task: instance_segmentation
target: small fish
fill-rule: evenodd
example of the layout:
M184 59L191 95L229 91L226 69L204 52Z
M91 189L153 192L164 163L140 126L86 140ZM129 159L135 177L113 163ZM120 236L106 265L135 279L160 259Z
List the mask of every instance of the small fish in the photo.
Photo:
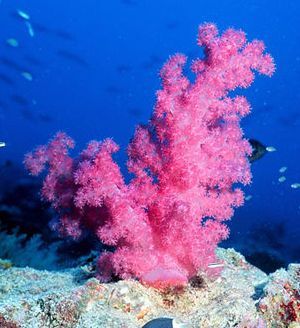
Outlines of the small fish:
M252 195L248 195L246 196L245 197L246 202L247 201L251 200L253 196Z
M19 46L19 44L18 40L17 40L14 38L10 38L6 40L6 42L9 46L14 47L15 47L15 48Z
M293 183L292 185L291 183L291 188L296 189L300 188L300 183Z
M274 147L272 146L267 146L266 149L268 152L274 152L278 150Z
M32 73L26 72L22 72L21 74L26 80L31 81L33 80L33 78L31 74Z
M218 262L214 262L216 263L212 263L208 264L208 268L217 268L224 267L224 263Z
M25 24L27 27L28 32L31 37L34 37L35 35L34 29L33 28L30 22L28 21L26 21Z
M7 146L6 145L6 143L1 141L0 142L0 148Z
M286 177L284 176L280 176L278 179L279 182L281 183L285 181L286 181Z
M18 16L24 19L24 20L28 20L30 19L30 15L25 12L21 10L17 10L17 12Z
M284 166L280 168L279 171L280 173L284 173L287 169L287 168L288 167Z

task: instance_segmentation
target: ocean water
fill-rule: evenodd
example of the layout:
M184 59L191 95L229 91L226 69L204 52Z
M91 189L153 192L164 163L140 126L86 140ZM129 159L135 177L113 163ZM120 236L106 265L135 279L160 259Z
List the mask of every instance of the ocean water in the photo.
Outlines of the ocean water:
M34 226L34 216L38 214L46 228L51 215L42 213L46 208L46 204L34 203L31 207L27 191L22 188L15 192L16 186L22 185L27 176L22 163L24 154L39 144L43 144L58 131L64 131L77 141L76 151L80 151L89 140L111 137L120 145L121 151L115 157L125 173L126 147L138 123L146 123L151 114L155 101L155 93L160 85L158 74L160 68L170 55L179 52L187 54L190 59L203 55L196 45L197 26L204 22L215 22L221 31L231 27L244 30L249 39L262 39L275 60L276 72L271 79L259 76L250 88L241 92L246 95L252 106L252 113L241 122L246 136L260 141L265 146L274 147L276 151L268 152L259 160L252 164L253 181L251 185L244 188L247 199L244 206L237 209L229 224L231 236L222 246L235 248L243 253L250 261L267 272L300 260L300 189L297 184L300 180L299 162L300 156L300 111L299 107L300 41L299 22L300 2L296 0L285 1L257 0L180 1L168 0L83 0L25 0L1 0L0 6L0 141L6 144L0 148L0 179L1 203L0 222L4 230L20 229L24 234L46 233L39 222ZM7 215L5 206L12 207L18 212L18 220L8 221L13 215ZM38 190L31 197L36 197Z

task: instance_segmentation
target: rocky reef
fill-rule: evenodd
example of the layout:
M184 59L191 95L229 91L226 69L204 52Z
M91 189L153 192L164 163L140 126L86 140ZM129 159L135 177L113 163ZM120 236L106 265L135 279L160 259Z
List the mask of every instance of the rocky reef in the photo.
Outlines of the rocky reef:
M184 289L169 289L161 291L145 286L134 280L124 280L108 283L100 283L93 275L93 264L87 264L77 268L58 271L49 271L14 267L12 263L4 260L0 262L0 328L54 328L58 327L73 328L109 327L114 328L131 328L144 327L148 328L187 327L217 328L226 327L252 328L263 327L300 327L300 264L291 264L287 270L281 269L269 276L247 262L244 257L232 249L217 249L218 257L224 265L222 273L219 277L207 279L200 273Z

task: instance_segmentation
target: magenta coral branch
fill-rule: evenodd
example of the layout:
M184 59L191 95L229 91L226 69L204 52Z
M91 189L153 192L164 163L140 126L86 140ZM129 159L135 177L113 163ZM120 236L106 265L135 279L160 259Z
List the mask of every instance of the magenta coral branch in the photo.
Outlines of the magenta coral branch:
M134 137L128 147L128 171L135 175L129 183L125 182L118 166L112 157L119 147L110 139L100 142L92 141L76 160L72 160L66 152L73 147L73 140L60 132L47 146L41 146L25 157L25 164L32 174L39 174L47 164L48 172L42 191L43 197L52 203L61 218L54 225L61 234L79 238L82 232L87 229L94 232L102 243L115 247L115 252L104 252L99 259L99 278L107 281L113 274L123 278L136 278L155 287L162 287L186 284L188 280L200 271L212 274L209 264L215 261L215 250L219 242L228 237L229 232L224 222L232 217L234 208L243 204L243 192L233 185L237 183L248 184L251 180L250 166L247 157L252 150L239 125L240 119L250 112L250 105L243 96L230 97L229 92L239 87L248 87L254 80L254 70L269 76L274 72L274 64L271 56L264 53L264 44L257 40L247 43L244 32L228 29L220 37L216 25L208 23L199 27L198 44L205 49L206 58L194 60L191 67L196 76L193 83L182 73L187 58L180 54L173 55L161 69L162 89L158 91L155 109L148 125L137 127Z

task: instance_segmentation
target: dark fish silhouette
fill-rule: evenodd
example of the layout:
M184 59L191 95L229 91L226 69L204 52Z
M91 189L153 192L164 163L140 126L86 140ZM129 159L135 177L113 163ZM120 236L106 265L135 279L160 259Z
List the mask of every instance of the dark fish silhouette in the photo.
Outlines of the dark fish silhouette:
M1 168L6 167L12 167L13 163L11 160L5 160L4 163L1 164Z
M37 22L32 23L34 24L34 27L37 32L51 34L52 30L51 32L51 29L46 26L43 25Z
M143 324L142 328L174 328L173 321L173 319L171 318L164 317L160 317L149 321L144 325Z
M54 121L54 119L50 116L44 113L40 113L38 116L38 119L43 122L46 123L50 123Z
M260 142L258 140L252 139L250 139L248 140L253 150L251 155L248 158L250 163L251 163L263 157L267 151L266 146L265 146Z
M11 100L18 104L19 105L23 106L27 106L30 105L30 102L24 97L20 95L14 94L11 96Z
M40 33L44 33L48 35L57 37L66 41L74 41L74 38L72 34L64 30L57 28L50 28L38 22L34 22L33 25L36 31Z
M0 59L1 63L7 67L19 72L26 72L29 70L20 65L16 62L7 57L3 56L1 56Z
M58 50L57 53L57 55L69 61L77 64L81 66L86 67L88 66L88 64L85 59L75 53L71 52L67 50Z
M7 75L3 73L0 73L0 81L1 81L7 85L11 86L15 85L15 84L14 80Z

